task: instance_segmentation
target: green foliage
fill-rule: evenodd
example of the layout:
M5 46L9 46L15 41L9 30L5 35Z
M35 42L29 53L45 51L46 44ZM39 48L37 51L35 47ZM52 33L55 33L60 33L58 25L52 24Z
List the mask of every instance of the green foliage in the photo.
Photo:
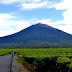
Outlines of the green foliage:
M50 49L47 48L43 49L45 48L33 49L34 48L30 49L24 48L26 49L0 49L0 56L3 55L7 54L11 51L18 52L20 57L26 59L33 59L32 64L36 66L41 65L39 66L46 64L44 62L46 58L50 60L52 60L52 58L56 58L56 63L66 64L69 68L70 69L72 69L72 48L48 48ZM20 60L18 61L22 62L24 61Z
M69 57L65 57L61 56L63 57L58 57L57 60L58 63L66 63L70 62L70 58Z
M9 53L11 51L8 49L0 49L0 56L4 55Z

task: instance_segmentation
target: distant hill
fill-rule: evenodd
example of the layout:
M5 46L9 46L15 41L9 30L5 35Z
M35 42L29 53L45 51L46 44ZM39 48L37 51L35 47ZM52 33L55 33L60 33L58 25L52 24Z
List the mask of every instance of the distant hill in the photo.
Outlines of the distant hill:
M31 48L42 48L57 47L72 47L72 35L69 34L57 29L50 26L43 24L40 23L33 25L19 32L8 36L2 37L0 37L0 48L28 48L26 47Z

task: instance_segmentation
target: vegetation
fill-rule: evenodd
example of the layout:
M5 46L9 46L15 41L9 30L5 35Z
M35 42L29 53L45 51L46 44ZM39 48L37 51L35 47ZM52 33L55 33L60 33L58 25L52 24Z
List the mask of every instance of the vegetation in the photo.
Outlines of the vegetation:
M53 48L45 49L41 48L39 49L0 49L0 55L3 55L9 53L11 51L18 52L19 57L22 58L29 63L37 67L37 71L36 69L37 72L40 71L40 72L45 71L41 69L43 69L47 70L47 69L51 70L54 69L52 70L56 69L55 72L58 71L56 72L60 72L61 69L61 72L63 71L64 72L72 72L71 69L72 71L72 48Z
M6 49L0 49L0 56L2 56L7 54L12 50Z

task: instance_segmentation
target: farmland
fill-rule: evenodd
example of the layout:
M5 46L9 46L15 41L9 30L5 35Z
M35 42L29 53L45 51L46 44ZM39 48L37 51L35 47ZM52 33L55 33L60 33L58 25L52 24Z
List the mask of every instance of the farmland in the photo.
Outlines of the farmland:
M61 71L66 72L71 72L72 68L72 48L50 48L46 49L48 48L42 49L44 48L35 49L31 48L33 49L28 49L24 48L26 49L0 49L0 55L4 55L10 52L11 51L18 52L18 56L24 60L22 61L27 61L28 63L34 65L32 66L36 66L36 72L44 72L45 71L46 72L48 68L48 72L50 70L52 72L51 70L53 70L53 72L57 72L55 71L60 72L60 71L63 72Z

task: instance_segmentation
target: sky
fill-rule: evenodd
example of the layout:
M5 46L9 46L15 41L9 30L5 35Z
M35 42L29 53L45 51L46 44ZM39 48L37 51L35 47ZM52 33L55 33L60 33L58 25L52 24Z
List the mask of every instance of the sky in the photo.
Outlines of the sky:
M21 30L22 30L32 25L39 23L41 23L49 25L53 27L61 30L70 34L72 34L72 0L0 0L0 37L12 34L20 31Z

